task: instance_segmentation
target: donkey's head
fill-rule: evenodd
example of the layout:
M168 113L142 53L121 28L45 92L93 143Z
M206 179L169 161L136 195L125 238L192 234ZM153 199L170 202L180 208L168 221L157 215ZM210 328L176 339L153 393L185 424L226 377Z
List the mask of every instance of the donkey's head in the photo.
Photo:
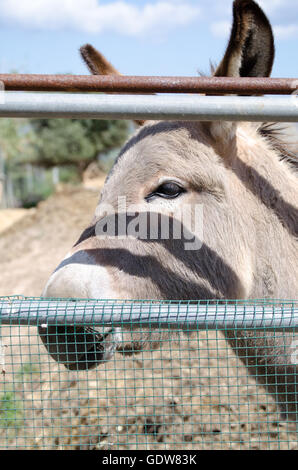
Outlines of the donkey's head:
M273 168L283 164L256 125L251 124L208 122L146 122L125 145L104 185L96 212L91 224L83 233L78 241L50 278L44 292L46 297L69 297L111 299L194 299L248 298L267 295L259 259L266 261L266 234L260 235L274 217L279 220L259 199L271 191L263 185ZM234 5L234 20L230 39L224 58L215 72L216 76L250 77L270 75L274 57L274 42L270 24L263 12L253 0L235 0ZM118 73L95 49L88 45L80 50L90 70L95 74ZM91 366L85 352L81 356L82 368ZM98 351L98 360L107 359L110 353ZM261 174L259 180L252 169L259 165ZM118 334L111 333L111 344L118 341ZM71 366L62 353L59 359ZM278 234L284 228L283 224L276 228ZM276 177L276 184L280 184L281 177ZM91 358L96 353L92 345ZM281 171L288 171L284 164Z
M95 216L90 226L84 231L79 240L49 280L45 292L46 296L61 297L77 297L126 299L159 298L169 299L244 298L250 294L253 275L252 245L253 233L247 238L247 212L251 203L244 185L235 173L233 166L241 151L241 143L237 137L237 125L228 123L151 122L144 124L122 149L103 188ZM274 53L273 37L270 25L260 8L251 0L237 0L234 4L234 22L230 41L224 57L214 75L221 76L268 76L271 71ZM116 69L88 44L80 50L90 70L95 74L116 74ZM178 222L182 227L182 237L178 236L173 227ZM170 226L168 235L166 225Z

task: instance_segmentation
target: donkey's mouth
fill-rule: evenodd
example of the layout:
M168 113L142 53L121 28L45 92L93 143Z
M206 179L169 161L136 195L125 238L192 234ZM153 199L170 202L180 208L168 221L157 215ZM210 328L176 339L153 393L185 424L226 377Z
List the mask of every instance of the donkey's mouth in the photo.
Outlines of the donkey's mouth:
M112 359L121 340L121 333L120 329L105 329L104 332L100 332L90 327L56 326L39 326L39 333L43 342L52 358L57 362L62 363L70 370L85 370L95 368L98 364L106 362Z

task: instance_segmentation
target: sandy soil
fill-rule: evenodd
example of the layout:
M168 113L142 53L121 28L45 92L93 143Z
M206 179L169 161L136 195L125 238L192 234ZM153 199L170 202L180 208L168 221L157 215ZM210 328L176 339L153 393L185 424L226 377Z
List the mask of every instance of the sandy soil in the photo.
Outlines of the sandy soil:
M0 448L73 449L298 449L295 424L281 422L274 402L247 374L219 332L204 332L182 335L177 343L173 342L154 352L148 352L128 358L117 353L114 360L90 372L70 372L52 360L41 343L34 327L2 327L2 349L5 353L5 374L0 377ZM1 233L0 242L1 276L0 295L24 294L29 296L40 294L49 275L91 219L98 197L98 191L83 189L65 189L39 205L37 211L32 211Z
M0 234L1 277L0 282L0 295L8 295L21 294L29 296L36 296L40 295L49 276L66 254L92 218L99 196L99 189L74 188L63 186L60 191L45 201L40 203L37 210L31 210L16 223Z
M35 212L35 209L31 209L30 211L25 209L2 209L4 210L0 210L0 233L5 231L10 227L13 225L18 221L24 217L26 217L31 213Z

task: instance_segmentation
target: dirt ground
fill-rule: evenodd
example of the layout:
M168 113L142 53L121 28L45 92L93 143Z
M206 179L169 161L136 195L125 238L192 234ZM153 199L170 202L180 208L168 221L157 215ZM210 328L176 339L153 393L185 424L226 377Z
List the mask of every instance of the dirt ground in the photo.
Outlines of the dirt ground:
M112 361L89 372L70 372L52 360L41 343L34 327L2 327L0 348L5 355L5 373L0 378L0 448L65 449L292 449L298 449L296 426L281 421L274 402L252 379L227 345L220 332L204 332L182 335L178 341L165 344L161 349L126 358L117 353ZM67 252L91 219L98 199L98 190L82 188L65 188L5 228L0 235L0 251L1 267L0 296L14 295L39 296L50 274Z
M5 231L14 224L21 219L28 216L30 212L35 212L35 209L31 209L31 211L30 211L26 209L2 209L4 210L0 210L0 234Z
M49 276L66 254L77 239L82 231L92 219L99 195L99 189L74 188L65 186L48 200L40 203L37 210L29 210L27 216L22 218L17 222L9 227L0 234L0 246L1 268L0 295L8 295L21 294L29 296L39 296L42 291ZM0 212L0 222L2 217Z

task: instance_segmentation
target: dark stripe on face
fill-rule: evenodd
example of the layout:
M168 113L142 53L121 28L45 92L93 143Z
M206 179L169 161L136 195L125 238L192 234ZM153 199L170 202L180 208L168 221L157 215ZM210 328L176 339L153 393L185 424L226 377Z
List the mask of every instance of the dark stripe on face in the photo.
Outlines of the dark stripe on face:
M236 163L233 167L233 170L238 177L249 191L253 194L271 211L276 215L283 226L289 233L295 237L298 237L298 208L284 200L280 193L280 191L273 186L267 179L258 173L255 169L244 162L241 159L237 158Z
M117 246L109 246L109 239L101 239L96 237L95 224L85 230L76 246L90 238L95 238L91 242L82 246L80 251L78 251L64 261L59 268L67 264L84 262L86 265L86 257L81 256L83 252L92 256L88 263L114 267L137 277L147 277L159 285L162 292L162 283L168 284L167 295L171 294L171 285L173 289L171 299L174 291L179 296L186 292L188 281L187 275L189 271L195 274L198 279L198 285L189 283L189 295L193 298L194 292L205 290L209 298L219 297L234 298L242 289L241 280L230 266L226 263L222 257L204 243L196 243L202 247L191 251L185 250L185 242L190 240L195 244L198 239L182 225L182 239L175 239L172 232L173 224L169 225L169 239L162 239L159 232L157 238L150 238L150 222L147 226L147 238L139 238L127 240L117 240ZM181 273L174 274L167 259L164 267L155 259L160 257L160 246L167 250L169 255L173 257L172 265L175 266L175 260L179 260L186 267L184 279ZM138 244L139 255L133 255L129 250L130 246L135 246ZM213 292L200 285L200 279L207 281ZM180 286L168 281L170 275L172 279L179 278ZM123 232L114 235L126 236L126 225ZM165 217L161 214L157 214L161 220ZM173 222L173 218L166 217ZM159 275L159 280L154 278ZM151 266L146 266L147 262ZM129 223L130 217L126 222ZM146 246L149 242L150 247Z
M95 237L96 233L95 234L95 229L96 225L95 224L91 226L90 226L86 229L84 231L81 235L77 242L75 243L74 247L78 246L81 243L86 240L90 238Z

